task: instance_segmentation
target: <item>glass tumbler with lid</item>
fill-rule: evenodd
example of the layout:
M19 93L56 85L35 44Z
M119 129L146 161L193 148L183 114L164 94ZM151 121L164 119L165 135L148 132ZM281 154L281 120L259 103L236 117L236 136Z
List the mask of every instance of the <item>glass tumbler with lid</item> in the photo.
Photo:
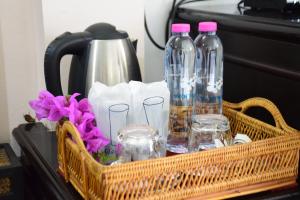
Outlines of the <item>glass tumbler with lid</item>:
M197 151L206 150L218 147L230 145L232 141L232 138L230 128L229 120L224 115L216 114L205 114L201 115L194 115L192 118L192 122L191 133L189 139L189 152L193 152Z
M122 147L121 154L119 162L126 162L143 160L160 157L159 153L162 147L162 143L160 140L159 134L157 130L149 126L145 125L130 125L125 128L121 129L118 134L118 140Z

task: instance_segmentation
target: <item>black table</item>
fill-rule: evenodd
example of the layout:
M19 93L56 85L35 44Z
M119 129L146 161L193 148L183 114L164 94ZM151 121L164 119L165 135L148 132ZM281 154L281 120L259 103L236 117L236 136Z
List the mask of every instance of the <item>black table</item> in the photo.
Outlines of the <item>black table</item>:
M34 124L23 124L13 130L13 134L21 148L21 161L24 167L25 175L26 195L25 199L36 200L34 199L43 200L50 200L61 199L63 200L82 199L80 196L70 184L65 182L64 180L57 171L58 164L57 161L57 145L55 132L49 132L44 125L40 123L36 123ZM300 199L300 186L295 186L295 187L276 190L240 197L234 199L271 199L275 200L282 199Z
M42 123L37 123L35 124L23 124L13 130L13 134L21 149L21 161L24 167L26 199L31 200L50 200L61 199L63 200L82 199L81 197L69 183L67 184L57 171L58 166L57 157L57 145L55 132L50 132Z

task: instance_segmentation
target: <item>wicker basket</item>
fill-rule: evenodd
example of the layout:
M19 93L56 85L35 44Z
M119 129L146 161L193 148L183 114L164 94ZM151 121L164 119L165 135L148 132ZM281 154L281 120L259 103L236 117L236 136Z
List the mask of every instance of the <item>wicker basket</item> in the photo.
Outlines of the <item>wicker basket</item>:
M254 142L200 152L143 161L139 161L113 166L104 166L95 161L91 155L87 152L76 128L69 122L65 122L62 127L57 127L58 143L58 153L59 169L67 182L71 182L84 199L176 199L199 198L208 199L233 197L280 187L295 183L298 173L300 138L299 132L286 124L276 106L268 100L260 98L252 98L241 103L235 104L224 102L224 114L229 118L233 133L241 132L247 134ZM247 109L254 106L259 106L268 110L274 117L276 127L267 124L244 114ZM72 135L72 139L66 135Z

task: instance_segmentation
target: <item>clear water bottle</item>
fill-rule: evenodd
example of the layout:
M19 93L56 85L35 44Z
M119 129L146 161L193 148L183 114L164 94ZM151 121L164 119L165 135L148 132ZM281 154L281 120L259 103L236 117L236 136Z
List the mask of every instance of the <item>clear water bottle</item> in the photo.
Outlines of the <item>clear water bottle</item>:
M195 40L196 50L196 90L194 102L194 111L197 114L222 114L222 104L223 82L223 49L222 44L219 38L216 34L217 28L217 22L199 22L198 29L200 33Z
M190 130L193 99L195 80L195 47L193 42L189 35L190 28L190 24L172 24L172 35L166 45L165 56L165 79L168 85L170 92L170 105L169 132L167 142L167 151L174 153L188 153L188 138Z

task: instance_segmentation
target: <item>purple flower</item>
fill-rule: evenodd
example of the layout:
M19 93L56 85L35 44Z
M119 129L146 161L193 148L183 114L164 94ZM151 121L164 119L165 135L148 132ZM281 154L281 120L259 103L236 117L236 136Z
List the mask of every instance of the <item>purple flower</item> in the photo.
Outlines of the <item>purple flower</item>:
M29 104L34 111L35 109L36 115L36 116L39 120L43 118L47 118L49 116L50 108L53 103L52 102L52 98L54 98L54 96L50 93L47 91L41 91L37 100L33 100L29 102Z
M95 117L91 110L91 107L88 101L89 100L85 98L77 102L76 97L80 94L76 93L70 97L69 102L69 109L68 107L69 115L69 120L76 126L78 130L81 135L82 140L86 143L87 150L91 153L97 152L98 151L109 143L109 140L106 139L101 131L96 127L95 122Z
M71 96L68 100L63 96L54 96L48 91L45 90L40 92L37 100L33 100L28 103L35 112L36 112L36 116L39 120L45 118L51 121L58 121L65 117L69 118L70 121L75 125L79 132L83 141L85 142L87 150L91 153L97 152L106 146L109 142L109 140L105 138L102 132L96 127L94 113L93 115L92 110L87 98L82 99L78 102L76 98L81 94L76 93Z
M98 151L106 146L109 142L106 138L102 137L98 137L98 138L91 139L87 141L86 140L86 145L87 149L90 153L94 153L98 152Z
M87 98L82 99L81 101L79 101L78 105L78 109L82 112L91 112L91 107L89 103Z
M43 118L47 118L49 114L49 109L44 107L44 106L41 101L37 100L33 100L29 102L30 107L34 110L35 110L36 116L38 119L39 120Z
M119 143L117 143L115 149L117 155L120 155L122 151L122 145Z
M84 140L92 138L93 136L97 136L94 134L94 130L95 126L94 121L95 119L93 114L89 113L84 113L84 115L83 115L80 123L77 127L79 131L81 134L81 136Z
M58 96L54 98L53 97L53 101L57 109L59 109L62 115L67 116L68 116L69 112L68 111L68 103L65 97L63 96Z
M68 107L69 115L69 119L74 125L78 125L81 123L84 111L85 112L89 112L89 110L87 109L89 106L88 101L86 98L81 100L79 103L76 98L76 97L80 95L79 93L74 93L69 99L69 109Z
M51 121L57 121L64 117L68 115L68 112L65 106L67 102L65 98L61 96L55 97L50 93L47 91L41 91L37 100L33 100L29 102L29 104L34 111L35 109L36 115L36 116L39 120L43 118L46 118Z
M51 93L46 90L42 90L39 94L38 98L41 99L51 99L55 97L51 94Z
M50 110L49 115L47 118L48 120L53 121L59 121L61 118L66 117L68 116L69 112L66 106L67 102L65 98L66 97L60 96L56 96L58 97L53 98L53 105L50 106Z
M76 126L78 126L80 124L82 116L82 112L78 110L75 103L71 103L69 106L68 110L69 112L69 120Z
M74 93L74 94L70 96L69 101L70 106L72 104L76 105L74 106L77 107L78 103L77 99L75 98L81 94L77 93Z

